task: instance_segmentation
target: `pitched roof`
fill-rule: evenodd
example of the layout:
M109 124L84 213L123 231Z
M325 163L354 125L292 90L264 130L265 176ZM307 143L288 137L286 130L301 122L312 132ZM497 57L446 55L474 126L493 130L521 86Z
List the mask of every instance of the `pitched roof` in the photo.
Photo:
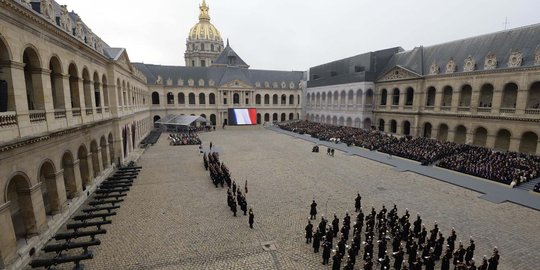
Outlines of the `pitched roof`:
M463 72L463 68L465 61L469 56L475 61L476 65L474 71L481 71L485 70L484 63L487 56L494 55L498 63L496 69L504 69L508 67L508 61L512 53L518 51L522 53L523 57L521 67L534 66L535 54L540 45L540 23L513 29L457 40L435 45L417 47L411 50L396 53L388 63L385 68L385 72L390 70L395 66L401 66L411 70L421 75L429 75L431 66L434 62L439 68L441 73L445 72L446 66L450 59L453 59L458 69L454 72Z
M234 66L242 68L249 68L249 65L242 60L234 50L230 47L229 42L227 39L227 45L213 63L213 66L217 66L216 67L220 66L224 67L229 66ZM234 62L232 64L229 60L230 57L234 58Z
M171 78L173 85L178 86L178 80L182 80L184 85L188 85L188 79L194 80L196 87L198 81L202 79L207 87L210 80L214 81L217 87L235 80L242 81L250 85L257 87L257 81L263 88L266 81L270 84L277 83L280 88L282 82L286 82L286 88L291 90L290 83L294 84L293 89L298 89L300 81L304 79L304 72L296 71L253 70L235 67L197 67L175 66L167 66L137 63L132 64L148 78L148 84L156 84L159 75L165 81Z

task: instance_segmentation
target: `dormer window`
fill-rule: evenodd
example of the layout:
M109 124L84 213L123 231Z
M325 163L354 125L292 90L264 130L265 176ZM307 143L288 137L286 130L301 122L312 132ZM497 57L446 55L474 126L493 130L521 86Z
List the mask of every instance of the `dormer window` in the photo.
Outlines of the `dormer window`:
M234 56L228 56L228 62L229 66L235 66L236 64L236 57Z

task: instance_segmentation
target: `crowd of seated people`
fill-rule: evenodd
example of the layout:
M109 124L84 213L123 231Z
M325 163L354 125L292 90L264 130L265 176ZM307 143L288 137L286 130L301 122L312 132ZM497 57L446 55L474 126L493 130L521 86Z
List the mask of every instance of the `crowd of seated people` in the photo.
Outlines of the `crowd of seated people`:
M488 148L468 145L465 145L458 154L446 157L440 160L437 166L480 177L515 186L535 178L539 177L540 167L540 157L514 152L499 152Z
M382 152L418 161L424 165L435 164L440 167L488 179L507 184L513 187L530 180L540 177L540 157L523 153L509 152L500 152L488 148L450 142L442 142L434 139L405 137L399 138L374 130L363 130L358 128L338 126L305 121L278 124L281 129L303 134L305 133L321 140L340 142Z
M169 134L170 144L175 146L178 145L197 145L201 144L201 140L199 138L197 133L193 132L190 132L186 133L173 133Z
M387 144L377 150L382 152L401 157L414 160L419 162L423 165L427 165L432 164L436 161L447 156L457 154L463 149L464 145L451 142L443 142L433 139L421 137L413 139L410 135L399 139L398 141L391 144Z

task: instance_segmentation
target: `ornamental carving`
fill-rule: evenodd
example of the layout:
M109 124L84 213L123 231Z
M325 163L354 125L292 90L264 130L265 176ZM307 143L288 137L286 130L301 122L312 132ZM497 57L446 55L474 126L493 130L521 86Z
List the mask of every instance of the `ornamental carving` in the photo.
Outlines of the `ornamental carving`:
M215 86L215 84L214 80L210 80L209 82L209 86L211 87Z
M450 58L446 66L446 71L444 71L448 74L456 72L457 68L457 67L454 60L452 59L454 58Z
M286 88L286 84L283 80L281 83L281 88L284 89Z
M436 62L433 62L430 68L430 75L435 75L440 73L440 69Z
M270 88L270 83L267 81L265 81L264 86L265 84L265 88Z
M484 70L492 70L496 68L498 63L497 60L496 55L492 53L491 53L486 56L484 64Z
M290 82L289 88L292 89L294 89L295 86L293 82Z
M189 79L188 81L188 85L190 86L194 86L194 80L193 79Z
M183 86L184 84L184 80L181 78L180 77L177 81L177 85L179 86Z
M383 81L402 80L401 79L417 78L419 76L400 67L395 67L392 69L383 76L380 80Z
M471 72L475 70L476 68L476 64L474 59L470 55L465 59L464 63L463 72Z
M535 56L535 65L540 65L540 46L539 46L536 51Z
M41 0L40 3L40 9L43 16L53 22L55 22L56 16L51 0Z
M21 4L29 8L31 8L31 5L30 0L21 0L21 2L20 0Z
M173 84L173 82L171 78L168 78L166 83L168 87L169 86L172 86Z
M162 79L161 75L158 75L156 82L156 84L160 85L163 84L163 77Z
M103 43L101 39L97 38L97 40L95 46L96 50L101 53L103 53Z
M83 32L82 21L79 19L77 19L75 30L75 32L74 34L78 39L83 40Z
M60 14L60 27L67 32L71 33L72 31L72 24L71 19L68 12L67 7L66 5L61 5Z
M255 84L256 87L259 88L261 87L261 84L258 80Z
M203 79L200 79L198 83L199 88L200 87L204 87L205 85L205 83Z
M522 64L523 59L523 55L522 52L518 51L515 51L511 53L508 60L508 66L509 68L520 67Z

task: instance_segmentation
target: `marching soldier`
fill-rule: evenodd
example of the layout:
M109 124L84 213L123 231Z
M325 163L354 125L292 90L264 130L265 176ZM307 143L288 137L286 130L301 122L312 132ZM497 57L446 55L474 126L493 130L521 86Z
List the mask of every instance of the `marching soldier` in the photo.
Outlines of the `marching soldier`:
M403 262L404 252L402 247L400 246L398 251L393 253L394 261L394 265L395 270L400 270Z
M441 266L441 270L450 270L450 262L452 259L452 253L450 249L448 248L447 248L443 257L442 256Z
M359 212L361 208L361 197L359 193L358 193L356 198L355 199L355 212Z
M341 270L341 264L342 256L344 256L340 253L336 253L332 258L333 260L332 270Z
M252 230L253 228L254 218L254 214L252 208L250 208L249 211L249 225Z
M313 220L317 219L316 218L317 211L316 206L317 208L317 204L314 199L313 201L310 207L311 207L310 212L310 218Z
M319 252L320 244L320 233L318 229L317 230L313 236L313 243L314 253L318 253Z
M334 218L332 222L333 236L336 237L337 237L337 233L339 232L339 219L338 219L336 214L334 212Z
M306 239L306 243L310 243L312 242L313 232L313 226L310 221L311 220L308 220L308 224L305 228L306 233L305 237Z
M474 241L471 237L470 241L470 245L467 247L465 255L465 261L468 266L469 264L469 263L472 259L474 255L475 246Z
M493 253L492 257L488 260L489 264L488 266L488 270L497 270L498 265L499 261L499 256L497 247L495 247L493 251Z
M323 244L323 255L322 253L323 260L322 264L324 265L329 264L329 260L331 252L331 243L327 241L326 240Z

